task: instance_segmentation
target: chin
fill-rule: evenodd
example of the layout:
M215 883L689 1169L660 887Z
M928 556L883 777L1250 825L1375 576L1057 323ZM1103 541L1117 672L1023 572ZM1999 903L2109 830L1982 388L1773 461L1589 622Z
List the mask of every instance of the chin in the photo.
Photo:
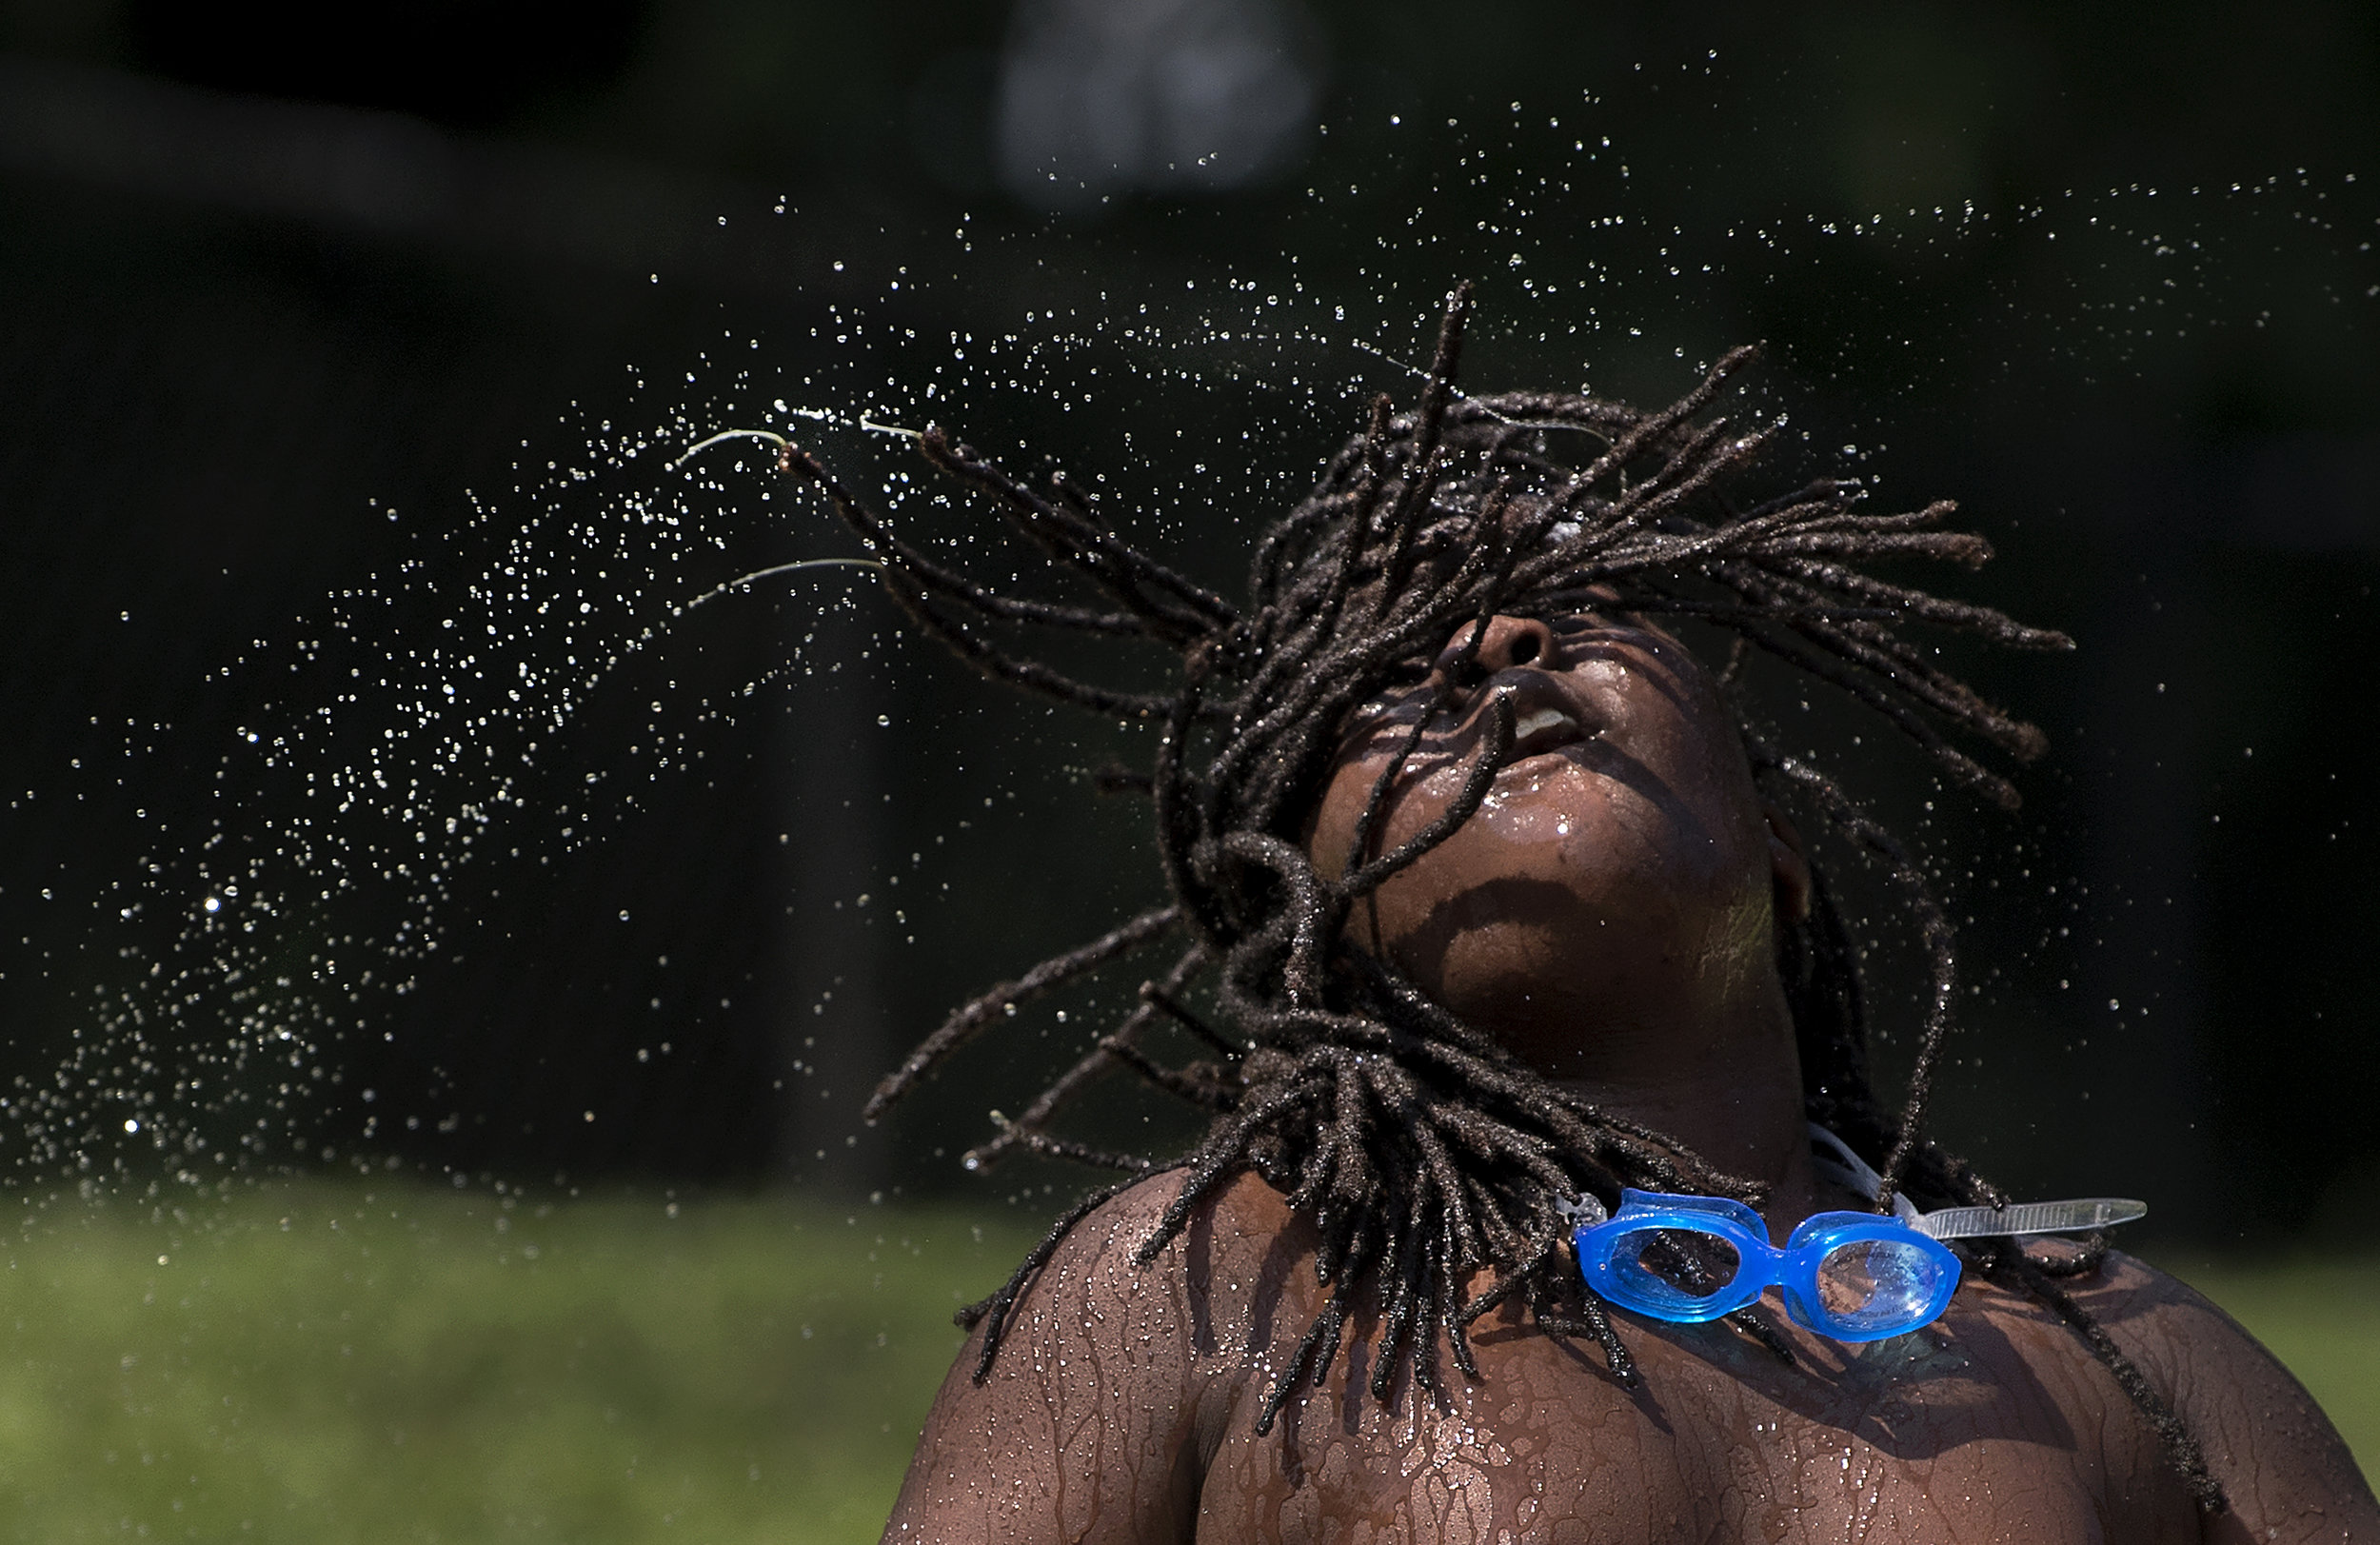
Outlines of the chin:
M1714 892L1705 885L1657 884L1636 873L1615 890L1582 893L1573 874L1509 875L1442 901L1419 915L1401 916L1394 894L1382 898L1378 931L1366 941L1441 1005L1529 1056L1519 1040L1573 1039L1584 1025L1673 1021L1704 1007L1715 1014L1750 984L1774 974L1774 916L1765 875Z

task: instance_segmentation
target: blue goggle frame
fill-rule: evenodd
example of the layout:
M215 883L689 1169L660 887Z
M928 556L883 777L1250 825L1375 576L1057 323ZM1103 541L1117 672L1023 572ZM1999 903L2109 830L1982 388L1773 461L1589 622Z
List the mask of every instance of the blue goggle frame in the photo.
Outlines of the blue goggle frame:
M1814 1332L1844 1342L1874 1342L1931 1324L1945 1311L1960 1280L1961 1262L1949 1249L1901 1218L1837 1210L1812 1215L1796 1228L1782 1250L1769 1244L1766 1223L1748 1205L1729 1198L1626 1190L1618 1212L1605 1220L1582 1225L1576 1234L1577 1259L1587 1283L1604 1299L1642 1314L1676 1323L1704 1323L1747 1306L1772 1285L1780 1287L1788 1316ZM1647 1267L1642 1258L1663 1232L1697 1234L1716 1238L1736 1253L1737 1266L1732 1278L1699 1294Z

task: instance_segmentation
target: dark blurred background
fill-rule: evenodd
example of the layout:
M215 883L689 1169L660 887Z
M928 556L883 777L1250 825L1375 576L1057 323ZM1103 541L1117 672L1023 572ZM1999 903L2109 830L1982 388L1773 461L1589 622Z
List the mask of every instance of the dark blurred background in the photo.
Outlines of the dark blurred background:
M2380 21L2355 4L2089 7L1418 5L1281 0L1022 0L1017 5L504 0L305 9L137 0L0 0L0 1077L15 1080L18 1182L83 1168L125 1125L210 1104L165 1024L100 1038L93 1002L144 976L124 896L278 797L216 778L231 735L311 711L274 683L334 597L443 555L466 579L503 551L464 490L512 490L687 381L687 434L803 385L814 406L894 401L1089 466L1123 446L1143 490L1227 478L1217 521L1163 526L1200 570L1227 580L1253 527L1354 423L1359 354L1213 347L1133 374L1044 361L944 407L917 398L954 336L1088 333L1154 306L1180 330L1209 295L1275 292L1411 361L1452 278L1485 282L1471 382L1672 395L1726 345L1766 340L1757 403L1789 409L1806 460L1858 465L1891 499L1954 494L2004 556L1968 590L2078 638L2073 658L1961 663L2054 740L2016 821L1967 811L1875 727L1818 703L1807 732L1926 845L1961 912L1975 995L1941 1130L2013 1185L2148 1196L2168 1237L2216 1245L2338 1237L2380 1216L2380 1014L2369 986L2380 930L2372 664L2380 649L2380 375L2373 349ZM698 646L590 704L544 776L600 779L649 752L645 690L721 703L762 682L756 707L698 718L684 764L585 832L530 832L551 862L469 870L442 900L446 951L278 1073L218 1066L209 1078L284 1082L213 1142L274 1165L394 1161L438 1175L921 1191L972 1183L1012 1199L1063 1177L963 1180L951 1158L1085 1038L1096 1001L980 1050L883 1131L858 1128L858 1097L952 1001L1154 898L1136 809L1092 795L1085 771L1135 743L1066 726L902 643L864 586L823 584L705 611ZM1890 1061L1907 963L1888 942L1874 961ZM1851 881L1854 905L1888 938L1890 903ZM756 536L748 567L806 553Z

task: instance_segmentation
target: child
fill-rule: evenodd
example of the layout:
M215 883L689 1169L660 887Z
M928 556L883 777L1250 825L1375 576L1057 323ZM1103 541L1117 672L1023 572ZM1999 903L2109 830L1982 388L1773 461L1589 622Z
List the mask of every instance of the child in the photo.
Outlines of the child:
M1179 951L1129 1017L969 1161L1021 1148L1121 1167L1130 1177L1065 1217L999 1294L962 1317L975 1334L930 1415L887 1540L2380 1538L2380 1507L2304 1391L2221 1312L2092 1236L2065 1243L2039 1232L2124 1217L2108 1202L2029 1216L1919 1129L1953 998L1951 930L1915 864L1821 772L1775 749L1741 716L1730 683L1759 649L1854 694L1915 741L1949 776L2011 807L2013 788L1945 738L1947 728L2029 760L2042 737L1975 697L1897 630L1931 624L2033 649L2069 641L1864 572L1861 563L1902 555L1982 562L1981 540L1938 528L1950 506L1868 515L1850 485L1821 481L1737 512L1716 487L1762 441L1696 420L1747 352L1660 414L1555 392L1459 398L1453 387L1469 298L1456 292L1418 407L1399 416L1382 399L1315 490L1259 541L1240 607L1118 541L1070 484L1045 498L930 430L921 446L941 470L982 489L1096 603L1061 604L991 588L927 557L795 448L783 465L825 487L914 621L992 675L1080 705L1164 726L1149 779L1170 902L962 1007L878 1090L871 1115L1012 1005L1164 939ZM1885 866L1932 962L1931 1007L1906 1108L1889 1115L1870 1088L1854 950L1785 803ZM1128 1071L1213 1113L1204 1140L1167 1163L1096 1152L1049 1129L1064 1103L1110 1070ZM1138 695L1074 679L1000 641L1029 625L1156 643L1182 663L1175 692ZM1683 617L1736 635L1716 678L1663 625ZM1171 1020L1212 1055L1174 1068L1141 1044ZM1218 1023L1182 1000L1211 975Z

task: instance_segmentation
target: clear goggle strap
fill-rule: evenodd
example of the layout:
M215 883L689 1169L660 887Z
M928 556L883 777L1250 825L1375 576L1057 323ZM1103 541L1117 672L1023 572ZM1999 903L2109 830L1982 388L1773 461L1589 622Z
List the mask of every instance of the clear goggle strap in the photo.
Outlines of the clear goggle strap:
M1555 1205L1557 1214L1573 1231L1597 1226L1611 1217L1608 1208L1591 1192L1582 1191L1574 1198L1557 1200Z
M1924 1215L1914 1221L1918 1230L1936 1239L1996 1236L2018 1236L2092 1231L2138 1219L2148 1212L2145 1202L2131 1198L2093 1198L2011 1205L2007 1208L1967 1207L1946 1209Z
M2003 1208L1957 1207L1922 1215L1903 1193L1893 1198L1895 1216L1928 1237L1942 1239L2093 1231L2138 1219L2148 1214L2145 1202L2130 1198L2097 1198L2018 1204ZM1809 1126L1815 1169L1822 1177L1873 1200L1883 1187L1880 1176L1833 1133L1814 1122Z
M1813 1165L1819 1176L1874 1201L1883 1188L1882 1177L1836 1136L1817 1123L1810 1123L1808 1129L1813 1148ZM1905 1195L1897 1192L1893 1198L1894 1216L1915 1226L1921 1215Z

